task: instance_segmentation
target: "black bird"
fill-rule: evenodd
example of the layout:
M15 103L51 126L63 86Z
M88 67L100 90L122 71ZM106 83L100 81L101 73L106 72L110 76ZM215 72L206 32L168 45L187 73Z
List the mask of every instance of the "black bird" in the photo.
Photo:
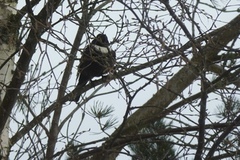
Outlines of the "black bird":
M78 88L82 87L87 84L88 81L91 81L92 78L102 76L112 70L114 66L116 60L116 56L114 51L113 51L109 48L110 44L106 35L104 34L98 34L95 38L85 49L82 53L82 58L81 56L79 67L78 65L78 70L79 80L77 86ZM80 95L77 95L75 98L75 102L79 101Z

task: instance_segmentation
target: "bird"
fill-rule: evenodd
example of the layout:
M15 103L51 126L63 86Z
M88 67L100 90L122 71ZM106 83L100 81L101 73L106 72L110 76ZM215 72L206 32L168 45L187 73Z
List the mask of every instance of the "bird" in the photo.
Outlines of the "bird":
M97 77L103 76L103 75L108 73L113 70L114 66L116 62L116 56L115 51L111 50L110 45L110 44L106 35L104 34L98 34L93 40L84 50L80 59L80 63L78 67L78 71L77 75L78 81L76 88L80 88L85 86L88 82L92 80L92 78ZM80 95L76 95L74 101L77 102L79 101Z

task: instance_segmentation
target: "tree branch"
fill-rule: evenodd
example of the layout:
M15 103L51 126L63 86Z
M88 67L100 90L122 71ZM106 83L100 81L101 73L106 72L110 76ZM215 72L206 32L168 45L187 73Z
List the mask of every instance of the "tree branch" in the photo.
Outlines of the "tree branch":
M145 103L142 107L129 117L122 131L121 136L134 135L143 127L147 124L155 121L160 119L157 118L162 112L173 100L177 98L178 94L174 93L180 93L196 79L199 75L199 73L202 69L201 63L202 59L198 54L194 54L191 62L195 66L187 65L184 67L177 73L166 83L164 87L159 90L149 101ZM201 54L204 55L208 62L210 62L215 59L217 55L221 49L238 36L240 32L240 15L236 17L226 25L218 29L221 34L217 34L208 38L212 39L206 45L202 47ZM115 152L111 154L107 152L106 153L102 152L104 153L98 154L93 156L93 160L106 156L110 159L115 159L119 152ZM113 143L111 138L102 145L105 149L112 148L112 144L110 147L109 144L119 143L117 141ZM112 134L113 138L118 131L117 130ZM121 151L121 147L117 149Z
M33 55L35 52L35 48L38 42L38 41L43 33L44 28L46 28L47 24L47 20L51 14L46 14L46 7L53 3L51 11L50 9L48 13L53 13L58 6L61 1L62 0L50 0L52 1L48 1L48 2L43 9L39 14L36 19L38 20L31 30L25 44L23 46L23 50L19 59L11 82L7 88L6 94L1 105L0 110L0 132L1 132L5 124L7 119L10 115L17 98L17 95L24 80L28 67Z

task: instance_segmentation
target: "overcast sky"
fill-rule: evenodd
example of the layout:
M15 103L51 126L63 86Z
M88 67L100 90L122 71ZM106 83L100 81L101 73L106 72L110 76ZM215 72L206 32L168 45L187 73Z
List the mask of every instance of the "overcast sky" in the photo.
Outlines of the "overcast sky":
M119 124L121 123L126 107L126 103L124 99L124 92L117 93L97 97L90 101L85 105L87 111L97 102L95 101L100 101L104 103L104 105L111 105L115 108L114 116L118 118ZM83 134L78 138L82 142L86 142L91 141L107 135L103 134L95 134L100 132L99 127L94 119L90 116L86 115L83 123L81 127L80 131L89 131ZM218 28L233 19L237 14L232 12L219 14L220 12L206 6L201 5L202 9L208 12L214 20L216 16L218 20L213 28ZM146 102L157 90L156 86L153 84L147 87L138 94L137 98L133 101L132 106L140 106ZM65 30L66 36L70 42L73 42L75 35L78 26L68 22L65 23L66 27L64 28L60 25L55 26L54 29L59 30ZM46 51L50 57L52 66L57 66L60 62L64 61L64 55L59 54L55 54L56 51L51 48L44 48L45 46L42 47L47 50ZM67 130L67 126L65 126L65 130L62 130L63 134L72 133L76 132L76 127L79 123L81 121L82 111L78 111L79 116L74 116L69 125L68 132ZM108 36L110 41L112 41L116 35L117 29L112 26L107 28L99 28L99 31L95 30L95 36L102 30ZM119 80L109 82L111 83L106 86L105 85L101 91L101 93L120 88ZM72 71L72 75L69 84L69 91L74 88L76 77L76 67L79 63L76 60L75 67ZM201 28L207 30L212 26L212 20L205 18L201 17L200 25L205 25ZM217 100L212 100L208 105L214 107L208 108L208 112L216 112L215 106L221 103ZM76 107L76 105L73 101L72 103L66 103L66 107L63 109L63 113L68 113L72 109ZM54 70L56 77L61 76L62 71L65 67L65 63ZM233 1L221 1L217 2L219 8L227 3L240 3L240 0L235 0ZM109 12L109 16L110 16L114 19L119 19L119 15L122 12ZM71 49L69 45L60 43L59 41L55 42L53 38L53 42L62 47L64 44L64 48L68 51ZM122 5L116 2L112 5L112 10L122 8ZM200 89L198 85L194 85L192 88L192 93L199 92ZM42 72L50 68L49 62L46 62L42 68ZM122 155L118 157L118 160L130 160L131 158ZM185 109L180 112L187 114L193 114L192 110ZM33 61L38 61L39 54L41 53L37 51ZM60 150L63 146L64 148L64 143L59 143L56 150ZM121 56L121 53L124 48L118 48L117 56ZM61 12L68 12L68 11L65 5L64 7L60 8ZM22 7L24 1L19 1L18 8ZM194 116L190 118L196 122L199 117ZM120 45L115 43L111 48L115 49ZM53 21L57 21L60 16L55 15ZM43 80L41 83L41 87L48 83ZM131 74L130 76L126 76L125 80L131 79ZM107 131L110 135L114 129L111 129ZM81 46L83 49L89 41L88 41ZM136 84L136 88L143 84L140 83ZM184 94L189 94L189 89L184 92ZM87 93L90 94L95 90L92 90ZM213 99L217 97L209 97L209 99ZM44 35L45 38L48 38L48 35ZM129 12L129 17L133 17ZM53 37L49 37L50 41ZM78 53L78 57L80 57L80 53ZM153 17L156 15L153 13ZM55 99L54 95L52 98ZM35 13L38 9L37 7ZM190 158L194 156L189 156ZM98 87L94 88L97 89Z

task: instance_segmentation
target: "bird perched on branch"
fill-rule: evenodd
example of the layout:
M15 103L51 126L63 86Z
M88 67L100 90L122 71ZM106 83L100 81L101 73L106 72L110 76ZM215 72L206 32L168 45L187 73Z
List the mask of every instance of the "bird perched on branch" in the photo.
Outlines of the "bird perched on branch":
M104 34L98 34L90 44L86 47L82 53L82 57L80 59L80 63L78 67L78 72L79 78L78 82L77 87L82 87L87 84L88 81L91 81L92 78L102 76L112 70L114 66L116 59L116 57L115 52L110 49L110 44L106 35ZM80 95L77 95L75 98L75 102L79 101Z

